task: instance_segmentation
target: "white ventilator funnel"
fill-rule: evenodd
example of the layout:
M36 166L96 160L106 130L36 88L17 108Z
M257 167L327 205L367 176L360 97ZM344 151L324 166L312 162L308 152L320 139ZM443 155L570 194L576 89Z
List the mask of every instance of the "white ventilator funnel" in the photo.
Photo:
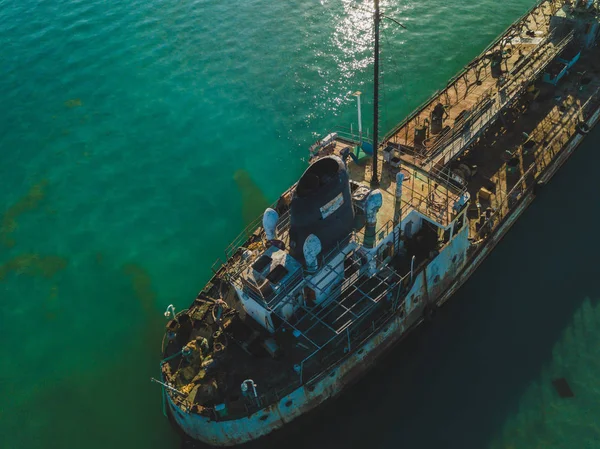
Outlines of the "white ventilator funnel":
M272 240L276 238L276 228L279 216L275 210L271 208L267 208L264 213L262 222L263 226L266 236L267 240Z
M306 264L307 272L315 272L318 268L318 260L317 258L320 253L322 248L320 239L314 234L310 234L306 239L303 245L303 252Z
M376 223L377 213L381 206L383 201L381 191L377 189L371 192L368 196L366 201L366 205L365 209L367 222L371 224Z

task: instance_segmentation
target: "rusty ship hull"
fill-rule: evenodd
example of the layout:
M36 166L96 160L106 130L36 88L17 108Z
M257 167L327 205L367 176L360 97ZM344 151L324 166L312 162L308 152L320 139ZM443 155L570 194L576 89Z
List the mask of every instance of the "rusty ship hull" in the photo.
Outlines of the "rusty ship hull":
M600 50L598 46L599 15L597 2L540 1L450 81L383 138L381 157L375 158L382 185L376 189L367 187L373 172L373 162L355 157L348 161L348 150L361 148L362 136L340 131L328 135L311 147L311 163L305 175L228 248L225 262L214 266L214 276L190 307L168 323L160 371L165 410L188 437L216 446L234 446L265 436L343 392L346 387L365 374L383 354L436 312L470 277L600 119ZM304 235L304 254L295 245L299 234L298 215L293 213L294 201L302 200L308 177L316 170L327 170L335 165L349 181L354 224L348 236L336 238L330 252L313 260ZM344 190L318 208L324 220L338 215L349 195ZM325 243L328 233L319 229L318 235Z

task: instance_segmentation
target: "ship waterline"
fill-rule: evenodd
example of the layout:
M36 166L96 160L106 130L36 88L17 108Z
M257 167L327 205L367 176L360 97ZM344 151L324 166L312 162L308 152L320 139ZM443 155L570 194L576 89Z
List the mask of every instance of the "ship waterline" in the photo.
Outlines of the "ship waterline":
M596 44L599 26L598 4L594 1L575 2L543 1L533 7L446 86L389 133L380 144L381 154L375 153L380 186L370 186L374 162L360 156L360 148L370 151L362 136L339 131L331 133L311 147L311 163L301 178L227 249L227 261L214 267L215 274L190 307L169 321L163 346L162 379L164 399L175 422L189 437L219 446L232 446L264 436L342 392L346 386L365 373L386 350L435 313L470 276L591 129L600 116L600 50Z

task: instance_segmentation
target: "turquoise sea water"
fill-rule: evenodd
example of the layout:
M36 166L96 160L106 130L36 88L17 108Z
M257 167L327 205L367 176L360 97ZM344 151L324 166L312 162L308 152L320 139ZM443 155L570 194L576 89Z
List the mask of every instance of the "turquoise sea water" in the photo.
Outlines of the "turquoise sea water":
M186 307L210 276L211 265L235 235L302 172L311 140L338 125L356 127L354 90L363 91L364 125L370 128L370 2L336 0L211 2L206 0L148 1L0 0L0 448L176 448L180 441L161 414L160 389L148 380L157 373L165 306ZM329 447L438 448L600 448L600 390L596 379L600 368L600 319L597 254L600 249L592 223L600 217L594 173L600 137L597 129L492 255L431 328L421 330L379 364L369 376L336 402L292 427L285 445ZM386 22L382 43L383 73L382 126L386 131L432 93L532 5L532 0L394 1L382 1L385 12L408 26L406 31ZM570 400L556 399L549 381L554 377L568 377L576 396ZM281 447L281 436L260 443L258 447Z

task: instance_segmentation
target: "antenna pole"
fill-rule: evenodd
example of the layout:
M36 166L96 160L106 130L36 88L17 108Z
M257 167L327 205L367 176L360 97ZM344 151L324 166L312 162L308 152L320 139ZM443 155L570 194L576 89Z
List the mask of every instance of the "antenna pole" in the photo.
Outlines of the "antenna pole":
M356 94L357 98L358 116L358 120L359 140L360 144L362 144L362 128L361 109L361 102L360 97L361 93L357 92Z
M374 0L374 33L375 45L374 52L374 95L373 140L373 153L372 170L371 187L379 187L378 170L378 131L379 109L379 42L380 20L379 0Z

